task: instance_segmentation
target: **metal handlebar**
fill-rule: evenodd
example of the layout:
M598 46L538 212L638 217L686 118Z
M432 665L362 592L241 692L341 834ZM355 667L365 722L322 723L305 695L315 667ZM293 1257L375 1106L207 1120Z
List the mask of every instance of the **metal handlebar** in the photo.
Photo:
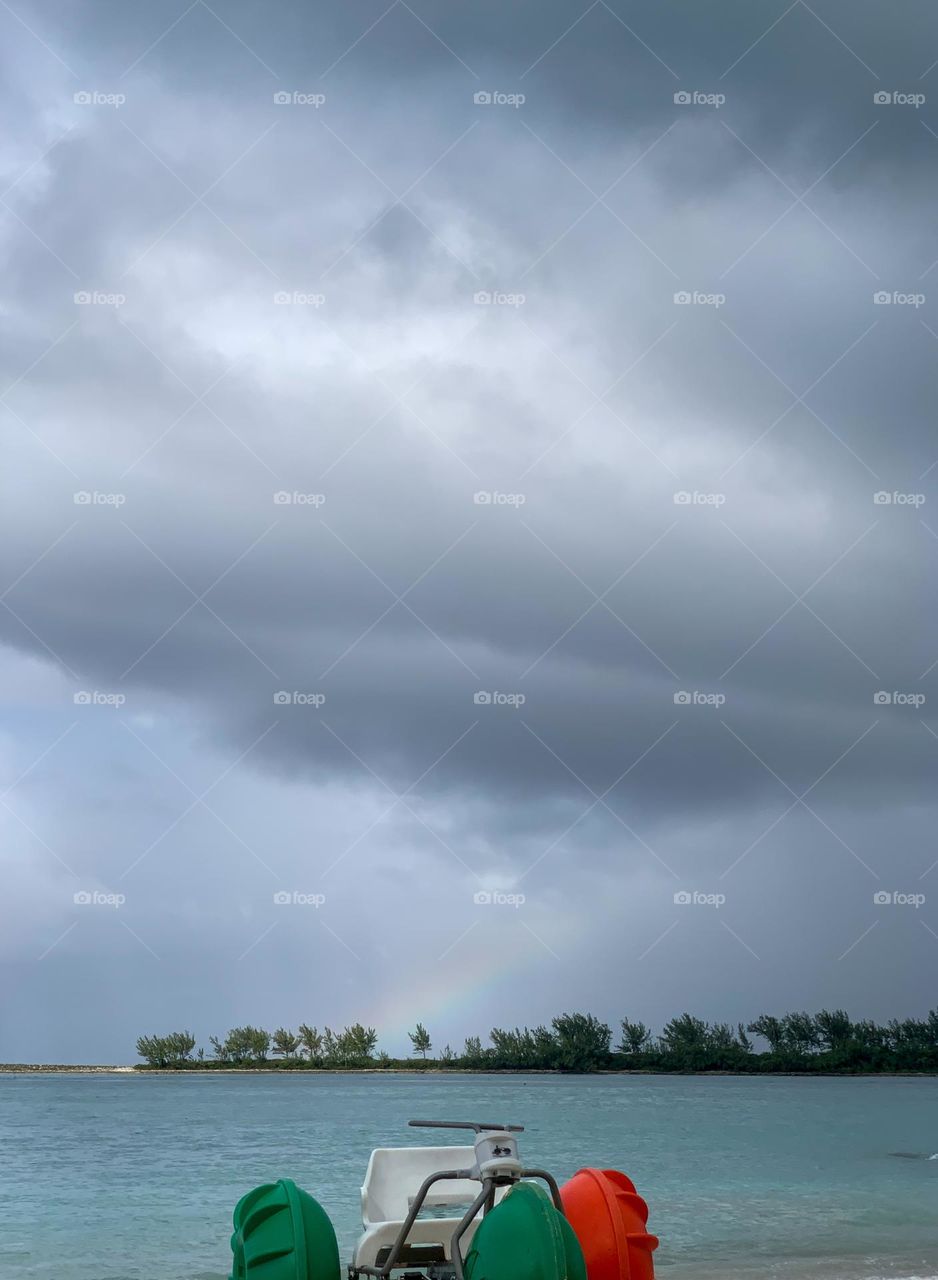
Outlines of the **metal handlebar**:
M430 1120L410 1120L408 1123L410 1127L421 1127L455 1129L466 1129L471 1130L478 1134L484 1131L509 1132L524 1132L524 1126L509 1124L481 1123L471 1122L453 1122Z

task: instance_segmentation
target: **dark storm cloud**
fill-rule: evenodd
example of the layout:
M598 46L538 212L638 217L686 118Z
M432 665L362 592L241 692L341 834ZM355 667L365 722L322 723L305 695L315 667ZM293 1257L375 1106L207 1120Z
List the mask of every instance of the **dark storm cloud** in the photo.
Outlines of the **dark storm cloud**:
M434 956L477 921L470 896L482 884L525 885L538 961L570 956L590 976L647 952L657 992L637 1014L653 1020L702 991L688 980L688 946L730 984L744 945L765 962L750 987L702 1012L745 1018L757 1003L874 999L881 1014L900 986L926 999L918 921L909 923L891 981L870 982L865 947L825 976L868 926L872 888L928 878L937 632L928 596L935 565L935 353L934 106L928 93L938 25L931 6L905 6L900 22L880 4L565 6L228 7L90 8L80 33L54 4L13 26L19 70L8 108L21 129L2 162L7 184L2 311L6 471L3 635L10 714L4 746L10 882L25 906L7 943L21 966L53 947L22 988L44 1013L12 1012L46 1045L71 993L48 974L64 952L97 976L116 952L133 960L111 989L122 1015L109 1052L120 1056L145 1016L252 1017L207 969L252 955L245 1001L259 998L285 955L326 969L351 946L348 998L316 988L333 1020L365 1013L371 974L388 993L414 976L368 932L419 903ZM732 934L692 915L672 937L675 886L726 884ZM328 885L332 938L272 910L271 888ZM91 929L69 910L75 887L122 884L129 913ZM535 1017L549 1016L555 988L534 964L519 985ZM120 708L74 705L81 690L127 699ZM611 1017L620 997L606 980L588 988ZM526 95L523 105L473 103L477 91ZM925 102L874 104L875 91L925 94ZM677 92L725 94L722 106L675 102ZM325 94L324 103L275 103L275 92ZM75 92L125 95L123 104L74 102ZM811 943L791 957L792 919ZM590 1003L572 979L556 998Z
M609 138L639 135L662 120L669 124L675 90L723 92L761 146L798 164L798 154L831 148L829 164L869 121L874 90L917 89L931 72L938 41L938 17L926 0L904 6L902 22L889 22L878 0L777 4L739 0L709 7L685 0L652 5L589 3L447 5L446 0L412 6L401 2L382 6L362 2L339 6L274 5L260 13L248 3L228 4L222 13L199 4L166 33L187 7L156 6L143 16L109 7L96 15L76 44L67 9L46 8L47 37L71 48L78 74L104 67L130 80L156 68L166 84L192 93L216 84L232 95L288 83L325 88L328 81L392 117L407 85L432 95L433 113L464 110L468 94L495 77L507 78L502 90L524 90L534 111L575 133L579 148L589 148L591 128ZM889 168L910 135L892 119L884 121L891 143L875 159ZM698 185L722 176L723 164L712 154L697 175Z

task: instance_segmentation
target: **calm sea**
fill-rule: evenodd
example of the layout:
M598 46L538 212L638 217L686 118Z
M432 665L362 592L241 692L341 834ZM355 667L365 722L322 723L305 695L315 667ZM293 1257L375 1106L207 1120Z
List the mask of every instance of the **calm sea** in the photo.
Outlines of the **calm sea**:
M372 1146L427 1142L405 1124L410 1117L522 1122L522 1152L530 1163L545 1166L563 1179L585 1164L627 1171L651 1206L649 1226L661 1239L656 1268L667 1279L716 1278L938 1276L938 1158L938 1087L935 1079L849 1079L484 1076L352 1076L306 1074L239 1076L0 1076L0 1191L3 1205L0 1268L4 1280L218 1280L228 1274L230 1213L239 1196L256 1184L286 1175L317 1196L336 1224L344 1263L357 1230L358 1190Z

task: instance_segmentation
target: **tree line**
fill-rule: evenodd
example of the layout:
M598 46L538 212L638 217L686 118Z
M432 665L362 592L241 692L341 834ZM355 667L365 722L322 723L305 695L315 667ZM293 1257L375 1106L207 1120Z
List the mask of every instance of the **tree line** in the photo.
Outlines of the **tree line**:
M461 1052L445 1044L433 1058L430 1032L420 1023L408 1034L414 1057L400 1059L378 1050L378 1032L357 1022L338 1031L300 1023L296 1031L281 1027L271 1032L250 1025L234 1028L222 1039L211 1035L208 1055L189 1031L139 1037L136 1050L149 1068L410 1069L416 1065L434 1069L592 1072L602 1070L635 1070L657 1072L792 1072L796 1073L938 1071L938 1012L936 1008L923 1019L910 1018L879 1024L869 1020L853 1021L846 1011L790 1012L780 1017L764 1014L747 1024L709 1023L686 1012L670 1020L656 1037L644 1023L623 1018L615 1046L611 1026L588 1013L564 1013L545 1026L491 1030L486 1046L478 1036L466 1038ZM751 1037L757 1035L767 1048L757 1051Z

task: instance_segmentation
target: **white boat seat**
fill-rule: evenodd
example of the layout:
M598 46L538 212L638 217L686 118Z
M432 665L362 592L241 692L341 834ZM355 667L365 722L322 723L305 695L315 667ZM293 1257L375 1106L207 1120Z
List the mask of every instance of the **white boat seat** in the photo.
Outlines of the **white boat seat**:
M463 1205L467 1208L472 1199L480 1192L480 1184L473 1182L472 1185L475 1189L474 1195L467 1197L465 1191L460 1189L466 1187L466 1180L454 1180L434 1184L424 1199L424 1208L445 1207L452 1205ZM408 1194L407 1203L409 1209L417 1197L417 1190L412 1194Z
M378 1256L392 1246L424 1180L432 1173L448 1170L472 1168L475 1157L473 1146L379 1148L372 1152L361 1190L362 1223L364 1231L354 1251L353 1266L377 1265ZM465 1211L481 1190L481 1183L471 1179L456 1179L434 1184L424 1202L424 1208L455 1208L453 1217L418 1217L408 1236L408 1244L441 1246L446 1260L451 1260L451 1238ZM465 1249L477 1225L477 1221L470 1224L463 1239ZM498 1188L495 1199L500 1199L506 1188Z

